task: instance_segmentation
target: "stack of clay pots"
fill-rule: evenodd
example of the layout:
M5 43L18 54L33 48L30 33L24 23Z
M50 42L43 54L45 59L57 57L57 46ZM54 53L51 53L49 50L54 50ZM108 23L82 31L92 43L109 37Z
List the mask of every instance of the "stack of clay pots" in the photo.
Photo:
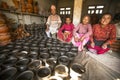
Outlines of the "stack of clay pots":
M1 3L1 7L5 9L8 9L9 7L7 3L2 1Z
M27 0L27 5L26 3L27 11L28 13L32 13L33 12L33 8L32 3L33 5L33 0Z
M5 45L9 43L11 41L10 36L9 28L6 23L6 17L2 14L0 12L0 45Z
M14 4L16 9L20 8L19 7L19 1L15 0L12 0Z
M20 12L25 12L38 14L39 11L38 2L34 1L33 3L33 0L23 0L17 1L19 0L13 0L13 2L15 6L16 9L20 9L22 11Z
M38 14L39 11L38 2L35 2L34 5L33 9L34 7L34 13Z
M21 12L26 12L26 5L24 0L20 0L21 8Z

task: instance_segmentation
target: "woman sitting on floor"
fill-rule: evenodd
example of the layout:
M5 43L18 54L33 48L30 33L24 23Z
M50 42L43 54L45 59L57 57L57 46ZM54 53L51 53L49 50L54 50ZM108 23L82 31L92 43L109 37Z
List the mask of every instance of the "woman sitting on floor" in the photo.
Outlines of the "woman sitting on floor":
M110 49L110 44L112 44L115 40L116 36L116 32L115 25L111 24L110 23L112 18L111 14L107 13L103 15L100 21L100 23L93 26L93 35L91 36L90 43L88 46L89 51L94 52L92 53L103 54L106 52Z
M72 42L74 46L77 46L79 51L82 51L84 46L89 40L90 36L92 33L91 23L90 25L89 23L90 21L90 17L87 15L83 17L82 22L83 23L81 23L74 29L73 33L74 37L73 36Z
M74 26L71 22L71 20L68 16L66 19L66 23L58 30L58 34L57 35L59 40L63 41L64 42L70 42L73 35L73 32Z

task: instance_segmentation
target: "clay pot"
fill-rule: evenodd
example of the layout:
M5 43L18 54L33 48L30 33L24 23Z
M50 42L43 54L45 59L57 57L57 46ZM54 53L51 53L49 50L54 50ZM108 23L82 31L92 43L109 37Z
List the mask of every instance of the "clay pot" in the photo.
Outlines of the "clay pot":
M19 7L19 1L15 0L12 0L14 4L16 9L20 8Z
M52 39L48 39L47 42L47 43L51 43L52 41Z
M25 71L25 69L26 71L28 67L27 66L28 62L29 64L29 59L23 58L25 59L19 59L21 60L17 61L16 66L17 70L21 72Z
M76 58L77 53L73 52L66 52L64 55L68 57L69 57L70 60L74 60L75 56Z
M60 47L60 51L62 51L66 52L66 48L62 47L61 49Z
M27 11L28 13L32 13L33 12L33 8L32 4L27 4L26 7L27 7Z
M25 4L25 0L20 0L21 5L22 4Z
M1 34L0 35L0 41L4 41L9 40L11 36L7 33L3 33Z
M61 54L57 51L53 50L49 52L51 53L50 54L51 58L53 58L57 59L60 55Z
M57 44L56 47L61 47L61 44Z
M63 65L57 65L55 68L55 76L58 76L64 78L68 76L68 71L69 71L67 66Z
M60 77L56 76L52 76L48 79L51 80L64 80Z
M34 7L34 13L38 14L39 10L38 6L34 6L33 9Z
M54 41L51 43L56 44L57 44L57 41Z
M62 56L67 52L64 51L60 51L61 56Z
M27 5L23 4L21 6L21 12L26 12L26 6Z
M76 47L72 47L70 51L74 52L78 52L78 48Z
M1 25L5 24L5 20L4 19L0 17L0 28L1 26Z
M51 71L50 68L46 67L41 67L43 68L39 68L37 72L38 78L42 79L43 80L49 80L47 78L51 75Z
M6 21L7 18L4 14L0 13L0 19L2 19Z
M16 49L11 51L14 55L15 54L20 52L20 49Z
M9 31L9 28L4 24L0 26L0 33L5 33Z
M0 42L0 45L3 46L4 46L10 43L11 41L12 40L8 40Z
M77 78L83 76L81 74L85 73L86 69L85 71L85 67L83 67L83 65L77 63L73 63L71 66L70 71L70 76L74 78Z
M57 62L55 58L50 58L46 60L46 63L50 66L55 66Z
M6 2L2 2L1 4L2 8L7 9L9 8L8 4Z
M29 59L25 58L18 60L16 64L17 65L27 65L29 63Z
M33 3L33 0L27 0L28 3L31 4Z
M3 63L4 62L6 58L6 54L0 54L0 63Z
M51 70L52 71L53 71L57 63L57 60L54 58L50 58L45 61L45 66L50 68Z
M33 44L32 42L31 46L33 47L37 47L39 45L37 44Z
M48 42L46 44L47 47L52 47L52 43Z
M27 57L28 52L26 51L22 51L18 53L16 53L16 57L20 59Z
M69 43L68 45L64 45L65 48L71 48L71 45Z
M11 68L8 68L4 70L1 72L0 73L0 79L3 80L8 80L14 76L16 74L17 70L17 69L13 67L9 67Z
M30 50L34 52L38 52L37 53L39 52L39 47L37 45L39 44L34 45L36 46L30 45L33 47L30 47Z
M45 51L48 52L48 49L43 47L40 48L41 53Z
M29 46L23 46L23 50L28 52L29 54L30 50Z
M42 61L38 60L36 60L32 61L32 62L28 64L28 68L31 70L32 70L36 71L38 68L42 66Z
M18 45L17 45L16 44L15 49L21 49L23 47Z
M85 68L82 64L77 63L73 63L71 66L71 69L77 73L80 74L85 73L86 69Z
M31 51L29 55L28 53L28 57L32 60L30 61L35 60L36 60L38 56L38 52L32 51Z
M13 56L9 57L8 56L7 60L5 60L4 64L3 62L3 67L6 68L8 68L14 66L14 65L17 60L17 58Z
M40 49L41 48L45 48L45 44L44 43L42 44L43 43L39 44Z
M57 50L57 47L54 46L49 49L53 50Z
M33 80L34 73L33 72L28 70L29 71L25 71L18 75L16 79L14 80Z
M8 44L6 48L10 49L15 47L14 46L13 44L12 44Z
M42 59L47 59L51 56L46 52L41 52L39 58Z
M27 70L27 65L17 65L16 67L19 72L22 72Z
M68 57L66 56L60 56L58 59L58 63L61 64L65 65L69 65L70 61Z

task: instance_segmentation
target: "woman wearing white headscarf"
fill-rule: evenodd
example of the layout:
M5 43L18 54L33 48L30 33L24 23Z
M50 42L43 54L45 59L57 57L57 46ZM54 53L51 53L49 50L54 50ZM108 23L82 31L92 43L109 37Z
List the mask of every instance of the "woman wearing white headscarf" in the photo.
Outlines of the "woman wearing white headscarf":
M46 32L47 36L51 38L51 37L56 39L56 33L58 32L58 28L61 26L61 21L62 23L60 16L56 14L56 9L55 5L52 5L51 8L51 15L48 17L46 25L47 25L47 27Z

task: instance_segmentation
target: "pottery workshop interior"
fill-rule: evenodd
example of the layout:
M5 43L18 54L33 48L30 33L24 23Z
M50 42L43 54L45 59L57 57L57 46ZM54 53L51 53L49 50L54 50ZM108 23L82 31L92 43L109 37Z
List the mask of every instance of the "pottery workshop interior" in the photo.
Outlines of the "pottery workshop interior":
M0 0L0 80L120 80L120 0Z

